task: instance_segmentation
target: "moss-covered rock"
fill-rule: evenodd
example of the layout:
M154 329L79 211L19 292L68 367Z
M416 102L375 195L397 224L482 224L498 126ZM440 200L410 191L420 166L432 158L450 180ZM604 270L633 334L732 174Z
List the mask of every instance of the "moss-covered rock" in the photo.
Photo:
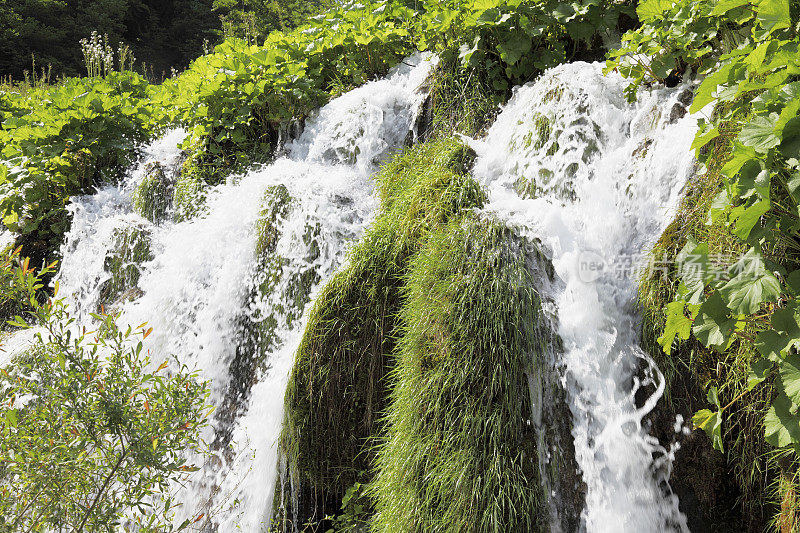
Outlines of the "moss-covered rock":
M125 300L132 300L138 298L141 294L137 286L141 272L142 264L153 259L150 247L150 237L148 232L145 228L137 226L114 230L114 244L105 259L104 266L110 277L101 286L99 304L108 307Z
M165 219L172 201L173 187L171 180L167 178L164 168L160 163L154 162L147 167L145 176L137 187L133 195L133 205L136 212L153 223L158 223Z
M532 411L527 375L548 348L537 326L541 324L541 309L527 263L527 245L502 224L469 216L442 227L433 234L420 254L413 259L408 279L407 296L401 314L403 333L396 352L397 365L392 374L394 385L387 417L387 436L379 451L374 492L377 507L372 531L545 531L550 518L541 493L535 431L530 422Z
M276 528L285 528L291 523L319 523L324 516L338 513L346 490L357 483L368 481L374 454L372 447L381 427L381 414L387 404L388 386L385 377L391 367L404 281L410 257L417 252L431 231L466 210L483 205L484 195L476 183L453 165L462 149L460 144L450 139L415 146L390 162L377 179L382 211L371 229L351 253L349 266L338 274L323 288L313 308L298 352L286 395L286 419L282 441L283 452L287 458L294 488L299 487L296 509L277 509Z
M230 422L235 420L237 413L246 409L251 389L257 381L259 374L267 369L267 355L274 352L279 346L278 328L286 330L301 316L310 298L311 289L320 280L313 265L320 252L318 243L319 229L317 225L307 224L302 238L307 250L306 255L299 261L293 263L278 253L278 243L284 231L283 225L294 209L295 202L284 185L269 186L263 195L261 212L256 225L257 239L255 252L259 267L253 278L251 291L246 308L259 310L255 313L247 312L239 321L238 343L229 370L230 378L223 401L216 413L218 420L214 448L225 449L230 442L232 426Z
M205 182L200 177L191 174L187 175L182 175L176 182L174 188L173 202L174 210L174 219L178 222L190 219L196 216L202 212L205 201L205 193L207 186Z

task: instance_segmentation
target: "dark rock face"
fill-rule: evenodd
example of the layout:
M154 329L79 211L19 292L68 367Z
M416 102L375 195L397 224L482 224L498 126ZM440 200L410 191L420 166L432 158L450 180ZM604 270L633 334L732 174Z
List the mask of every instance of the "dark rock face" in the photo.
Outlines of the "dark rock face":
M655 408L644 421L652 435L666 448L677 442L680 447L676 452L668 487L679 499L681 512L686 516L690 531L697 533L724 531L762 531L765 524L744 520L737 502L740 492L722 454L714 450L710 440L700 429L689 432L676 431L676 420L683 419L683 426L691 428L691 416L697 410L705 407L703 389L697 384L689 372L676 374L669 385L669 397L662 397ZM649 386L640 389L637 394L637 405L641 406L646 398L655 391Z

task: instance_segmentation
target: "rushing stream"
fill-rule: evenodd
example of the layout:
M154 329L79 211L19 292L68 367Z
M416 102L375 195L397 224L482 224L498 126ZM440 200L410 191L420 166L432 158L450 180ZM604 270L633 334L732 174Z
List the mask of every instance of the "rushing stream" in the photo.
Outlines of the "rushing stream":
M491 194L488 209L545 245L561 283L542 288L552 292L560 337L565 347L560 362L572 417L576 459L586 486L586 505L581 518L587 531L608 533L687 530L676 496L669 491L670 450L663 449L643 428L643 419L654 407L663 391L663 380L657 368L639 346L638 318L636 311L636 269L650 245L670 221L682 189L695 167L690 147L696 121L684 116L685 87L643 93L634 105L623 99L624 80L615 75L603 76L601 64L572 63L550 70L535 82L518 89L483 141L473 143L480 155L474 173ZM647 384L656 390L641 406L635 402L637 388Z
M404 62L384 80L369 83L329 103L308 121L301 136L287 144L284 155L271 164L229 179L207 192L200 216L176 223L169 219L155 224L138 215L132 208L132 193L157 162L168 180L174 179L182 156L177 146L185 132L175 129L147 148L144 159L120 186L107 186L91 196L76 198L72 205L73 224L65 242L59 279L62 293L83 320L98 309L113 287L112 266L139 282L125 288L114 304L122 313L121 321L136 325L146 321L155 329L145 345L159 362L169 353L212 381L211 401L218 411L205 437L216 456L204 462L199 478L180 495L184 511L177 521L205 512L205 529L259 531L268 527L277 472L277 441L281 428L284 391L292 359L304 327L304 311L319 286L343 263L347 250L371 220L376 204L370 177L382 160L401 147L412 131L425 94L422 87L435 60L418 55Z
M269 524L278 469L277 444L283 416L284 389L308 310L318 290L346 260L346 252L372 220L377 203L370 178L383 160L414 137L415 122L425 98L424 87L435 59L416 55L384 78L347 93L321 109L273 163L227 179L204 193L197 217L148 220L133 210L133 192L158 167L173 190L183 158L178 146L186 132L175 128L145 149L145 155L120 185L103 187L94 195L76 198L70 207L74 221L62 250L61 291L82 321L104 304L122 312L121 320L135 326L146 321L155 331L145 342L157 363L170 354L212 382L211 402L218 408L204 437L212 446L212 458L203 460L200 475L178 495L184 506L177 520L205 513L203 529L221 531L265 531ZM489 193L487 210L542 244L555 269L557 282L542 286L564 351L554 354L557 376L566 390L577 464L586 490L580 528L590 532L686 531L688 526L668 485L673 453L650 436L644 420L663 392L663 377L640 347L636 304L636 266L669 221L695 164L689 147L696 123L685 114L686 87L644 92L634 105L624 100L622 78L603 75L600 64L573 63L549 70L535 82L519 88L483 140L469 140L479 155L473 174ZM558 484L546 484L555 501Z

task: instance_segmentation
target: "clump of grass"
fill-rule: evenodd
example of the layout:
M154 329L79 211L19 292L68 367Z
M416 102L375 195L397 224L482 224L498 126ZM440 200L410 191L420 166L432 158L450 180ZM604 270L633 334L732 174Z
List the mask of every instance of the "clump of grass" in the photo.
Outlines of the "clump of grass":
M528 247L502 224L468 215L438 229L411 263L401 315L403 333L396 350L397 364L391 375L394 384L387 416L387 435L379 449L373 493L377 505L372 531L542 531L549 517L542 509L534 430L529 424L531 403L526 374L545 350L539 333L540 305L526 261Z
M403 288L410 258L420 249L430 233L465 211L483 205L484 194L476 183L466 175L464 147L452 139L445 139L411 147L387 164L377 178L382 209L373 226L351 253L348 267L336 275L322 290L311 312L306 330L297 354L286 397L286 416L282 444L295 485L300 487L297 516L290 518L280 509L278 521L320 522L326 515L338 512L343 495L348 488L367 479L374 455L372 447L381 427L380 415L387 405L388 389L386 374L392 367L399 312L403 299Z
M443 59L432 78L430 97L429 137L435 138L459 133L469 136L476 136L484 134L499 112L499 105L507 100L509 94L492 89L488 81L484 79L486 75L477 68L463 69L457 56Z

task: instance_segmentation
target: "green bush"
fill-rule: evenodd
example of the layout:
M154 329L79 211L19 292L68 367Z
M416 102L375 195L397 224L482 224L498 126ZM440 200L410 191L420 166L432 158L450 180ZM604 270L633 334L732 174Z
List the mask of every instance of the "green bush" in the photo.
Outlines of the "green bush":
M68 226L65 206L71 196L89 192L93 186L118 179L135 158L137 145L152 134L154 127L149 98L153 91L146 81L135 73L112 73L105 78L73 78L48 91L37 91L26 96L5 95L26 100L17 107L24 110L4 119L0 131L0 156L8 162L0 167L0 215L5 226L22 236L25 243L31 240L44 241L51 250L56 248Z
M207 384L196 381L196 375L174 365L166 372L167 360L155 372L140 340L148 336L152 329L120 330L113 315L96 315L97 331L78 330L63 301L51 300L39 306L33 292L42 288L39 275L25 265L14 270L28 288L30 318L42 328L31 346L0 371L0 531L46 531L63 528L75 531L100 531L124 524L136 524L144 530L168 530L171 516L170 483L186 480L195 467L186 462L187 453L200 451L199 430L205 423ZM15 287L4 283L0 288L4 296L16 297ZM20 316L11 325L27 327Z

